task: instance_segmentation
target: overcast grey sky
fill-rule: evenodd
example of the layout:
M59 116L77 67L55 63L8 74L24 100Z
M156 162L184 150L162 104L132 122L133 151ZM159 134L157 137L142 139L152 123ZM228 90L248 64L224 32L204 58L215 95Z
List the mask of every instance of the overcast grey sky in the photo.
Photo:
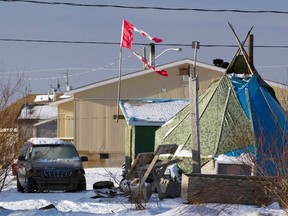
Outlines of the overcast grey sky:
M198 41L204 45L210 44L221 45L236 45L235 37L226 22L231 22L242 41L251 26L254 26L253 32L255 45L279 45L288 46L288 14L262 13L254 13L212 12L155 10L88 7L82 7L59 5L47 5L17 2L6 2L0 1L0 39L55 40L110 42L120 43L122 19L125 19L140 29L145 31L149 34L163 39L162 45L156 45L156 55L171 47L164 44L190 44L194 41ZM105 77L118 74L118 67L119 45L68 44L56 43L9 42L0 40L0 59L5 65L5 72L15 71L24 72L26 84L36 93L46 93L51 85L56 86L57 78L60 77L60 83L64 84L64 72L68 69L70 83L74 88L89 84ZM112 0L101 1L91 0L62 0L56 2L64 2L134 6L204 9L274 10L279 11L288 11L288 0L205 0L173 0L147 0L143 1L135 0L128 1ZM263 77L287 84L288 76L288 48L254 48L254 62L258 71ZM238 48L209 48L201 47L198 53L198 61L211 64L214 58L221 58L226 61L230 61ZM157 58L156 64L162 64L186 58L193 58L193 49L189 46L181 46L182 53L170 51ZM123 72L142 69L142 63L128 50L123 48L123 58L130 57L123 60L122 68ZM135 33L134 43L144 43L148 45L150 41ZM134 45L133 50L141 52L142 46ZM64 86L60 89L65 90Z

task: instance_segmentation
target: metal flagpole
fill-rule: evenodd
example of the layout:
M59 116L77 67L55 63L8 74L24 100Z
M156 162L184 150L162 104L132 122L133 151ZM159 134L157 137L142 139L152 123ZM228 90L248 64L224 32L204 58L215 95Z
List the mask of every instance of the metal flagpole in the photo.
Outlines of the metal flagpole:
M121 73L122 69L122 45L120 44L119 60L119 75L118 86L118 90L117 105L117 116L116 121L118 124L119 118L119 105L121 90L121 77L122 71Z

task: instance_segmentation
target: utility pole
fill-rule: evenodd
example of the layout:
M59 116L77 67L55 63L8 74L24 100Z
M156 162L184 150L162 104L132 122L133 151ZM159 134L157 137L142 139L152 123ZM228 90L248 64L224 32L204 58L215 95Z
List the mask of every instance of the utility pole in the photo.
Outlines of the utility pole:
M66 87L66 91L70 91L71 90L70 87L69 81L68 68L67 71L63 74L65 74L65 81L66 79L65 83Z
M150 46L150 65L154 67L155 67L155 44L151 43Z
M146 56L146 47L144 45L143 50L143 56L146 60L147 59ZM143 68L145 71L146 67L146 66L144 62L143 63Z
M191 126L191 134L192 156L192 173L201 173L200 154L200 149L199 128L199 121L198 100L198 87L199 89L198 78L196 72L196 66L197 52L200 47L200 43L196 41L192 41L192 47L194 50L194 57L193 72L189 74L189 88L190 104Z

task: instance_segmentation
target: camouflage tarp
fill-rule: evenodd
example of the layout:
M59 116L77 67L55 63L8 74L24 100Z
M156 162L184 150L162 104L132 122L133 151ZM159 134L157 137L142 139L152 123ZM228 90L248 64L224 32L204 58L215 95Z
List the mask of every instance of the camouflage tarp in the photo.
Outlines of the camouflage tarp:
M218 155L246 147L253 143L253 136L251 130L251 126L238 100L235 92L229 79L225 73L219 80L212 83L209 87L199 98L199 121L200 143L201 165L203 165L211 159ZM183 148L177 157L185 158L182 163L177 164L184 172L188 173L192 171L191 160L191 122L190 109L189 105L183 109L170 120L156 131L155 140L155 148L160 144L168 144L175 143L178 145L183 145Z

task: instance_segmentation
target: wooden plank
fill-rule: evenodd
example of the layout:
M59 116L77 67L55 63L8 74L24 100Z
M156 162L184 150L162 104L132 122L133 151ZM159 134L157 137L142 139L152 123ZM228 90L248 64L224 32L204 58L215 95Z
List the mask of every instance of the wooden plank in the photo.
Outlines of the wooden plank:
M155 152L142 153L138 154L136 158L128 172L128 173L124 178L128 180L132 180L138 178L139 182L140 182L137 190L133 191L130 191L130 199L136 202L135 198L139 198L139 196L147 202L149 198L153 191L157 188L159 199L163 199L165 194L161 190L159 183L162 176L163 176L167 166L174 163L179 162L179 159L171 160L179 145L173 144L162 144L156 147ZM153 184L151 188L146 188L145 183L149 175L152 175L153 180ZM159 161L160 155L164 154L169 154L165 161Z
M151 172L154 167L155 164L159 158L159 155L155 155L153 159L145 173L141 180L139 187L140 187L141 189L144 184L147 178Z
M160 144L162 145L158 145L155 151L155 155L168 154L174 154L176 151L178 147L178 145L176 144Z
M168 166L172 164L177 163L181 161L181 159L172 159L174 160L170 160L162 161L162 160L155 163L154 168L154 169L162 167L166 165ZM147 164L143 166L138 168L140 170L144 171L148 169L149 165L150 164Z
M153 161L154 153L152 152L148 152L150 153L139 153L136 158L124 179L127 179L132 180L134 178L138 178L139 176L139 171L142 171L139 168L151 163L152 159Z
M264 176L243 176L221 175L212 175L191 174L187 175L182 175L181 197L186 200L188 204L211 203L221 203L236 204L259 205L268 205L275 201L281 203L278 196L275 196L276 194L271 193L272 187L275 189L278 188L283 191L286 195L288 193L280 185L284 183L280 181L279 182L279 178Z
M139 187L142 188L147 178L154 168L155 165L161 154L174 154L176 151L178 147L178 145L174 144L162 144L158 146L155 152L155 155L143 177L141 180ZM163 175L167 166L167 164L165 168L164 166L163 168L160 174L159 173L159 177L160 179ZM155 180L157 181L156 178Z

